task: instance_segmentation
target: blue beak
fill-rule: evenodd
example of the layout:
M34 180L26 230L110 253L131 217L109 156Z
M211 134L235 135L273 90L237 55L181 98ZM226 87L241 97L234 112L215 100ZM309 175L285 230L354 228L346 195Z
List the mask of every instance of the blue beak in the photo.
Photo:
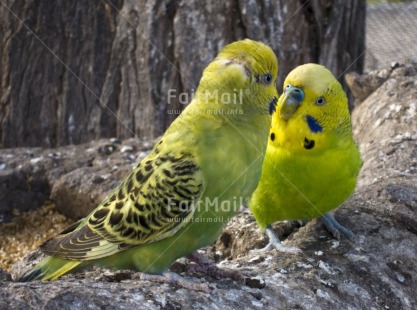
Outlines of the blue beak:
M279 109L280 117L286 121L288 121L295 112L298 109L302 102L304 98L304 92L301 88L295 87L291 85L287 85L284 92L283 97L280 108Z

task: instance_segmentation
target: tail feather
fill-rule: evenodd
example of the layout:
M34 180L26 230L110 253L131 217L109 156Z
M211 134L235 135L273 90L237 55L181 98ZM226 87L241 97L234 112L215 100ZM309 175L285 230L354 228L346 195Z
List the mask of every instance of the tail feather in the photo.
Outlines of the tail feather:
M48 257L39 263L32 269L26 273L17 280L19 282L27 282L37 280L54 280L67 273L77 266L82 262L80 261L76 261L61 259L52 257Z
M18 279L16 280L19 282L27 282L37 280L42 278L43 276L42 271L39 267L38 269L35 267L25 274Z

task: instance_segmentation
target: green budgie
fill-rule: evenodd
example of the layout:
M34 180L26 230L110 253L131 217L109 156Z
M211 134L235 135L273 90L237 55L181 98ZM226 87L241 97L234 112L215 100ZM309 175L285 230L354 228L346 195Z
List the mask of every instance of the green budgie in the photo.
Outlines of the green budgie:
M250 196L255 189L260 178L262 164L266 148L271 119L270 112L274 110L278 96L275 86L278 68L276 56L270 48L262 43L247 39L226 45L218 55L205 69L198 88L192 101L171 125L161 139L125 180L89 215L46 242L39 247L48 256L18 281L53 280L69 272L74 272L91 265L121 269L131 269L152 274L161 274L177 259L211 243L219 236L225 223L234 215L243 199Z
M352 128L346 95L341 85L328 69L318 64L304 64L292 70L284 81L284 90L277 104L277 110L273 114L269 140L260 182L251 199L250 207L261 229L265 229L270 241L268 248L272 246L280 251L298 253L300 249L282 245L270 225L279 220L311 219L322 215L324 225L336 236L342 234L351 239L354 234L339 224L329 212L337 207L351 195L355 188L357 179L362 163L359 151L352 137Z

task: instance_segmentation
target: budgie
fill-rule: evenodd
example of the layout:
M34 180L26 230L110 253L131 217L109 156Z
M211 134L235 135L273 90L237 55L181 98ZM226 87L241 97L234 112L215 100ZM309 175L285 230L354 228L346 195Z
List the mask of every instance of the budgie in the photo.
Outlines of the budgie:
M285 252L299 252L298 248L282 245L271 227L272 223L282 220L300 220L323 216L323 222L332 233L337 236L341 233L350 238L353 234L338 223L328 211L336 208L351 195L355 188L357 178L362 162L358 148L353 139L351 121L346 94L340 84L329 70L319 64L306 64L297 67L289 73L284 82L283 91L273 114L267 149L262 169L261 179L250 201L250 208L260 228L266 231L269 238L269 244L265 249L273 247Z
M74 272L93 265L118 269L131 269L150 274L162 274L175 260L211 243L220 235L223 225L238 211L241 199L248 199L256 187L260 177L271 119L270 110L276 105L278 94L275 86L278 68L277 58L271 48L260 42L245 39L226 45L204 71L194 97L190 103L169 127L163 136L150 152L115 190L93 211L85 218L74 224L40 246L41 250L48 256L18 280L20 281L43 280L54 280L67 273Z

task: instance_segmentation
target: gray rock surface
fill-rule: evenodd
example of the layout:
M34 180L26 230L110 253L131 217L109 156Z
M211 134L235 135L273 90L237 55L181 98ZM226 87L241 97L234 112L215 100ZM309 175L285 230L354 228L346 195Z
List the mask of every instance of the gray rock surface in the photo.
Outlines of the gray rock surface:
M47 199L53 200L57 208L61 213L74 220L84 217L100 203L108 192L115 188L120 181L124 179L132 169L147 153L153 145L153 142L130 139L121 142L116 139L104 139L76 146L74 145L51 149L27 148L3 149L0 153L0 204L0 223L9 221L16 212L31 210L42 206Z
M37 207L43 205L49 195L50 187L44 175L38 171L34 171L31 166L27 166L24 168L15 170L11 169L7 169L0 171L0 223L9 221L12 218L14 210L27 211L33 208L33 206Z
M246 278L246 284L239 284L230 280L218 280L205 276L184 271L184 260L180 260L171 268L194 282L208 282L212 287L211 293L189 290L173 285L155 283L138 279L133 271L114 271L95 269L82 273L66 276L54 282L13 283L5 272L0 272L0 309L133 309L329 309L416 309L417 281L417 216L417 65L410 63L393 69L388 79L353 111L354 132L363 155L364 163L356 193L334 213L339 222L356 233L356 239L352 242L345 239L335 240L314 220L307 223L278 223L273 227L288 244L299 246L304 251L300 256L272 251L264 253L252 253L248 251L265 245L267 239L257 228L253 218L246 209L241 212L227 226L216 244L201 251L216 261L219 266L240 270ZM22 272L36 256L36 252L15 267L13 276Z

